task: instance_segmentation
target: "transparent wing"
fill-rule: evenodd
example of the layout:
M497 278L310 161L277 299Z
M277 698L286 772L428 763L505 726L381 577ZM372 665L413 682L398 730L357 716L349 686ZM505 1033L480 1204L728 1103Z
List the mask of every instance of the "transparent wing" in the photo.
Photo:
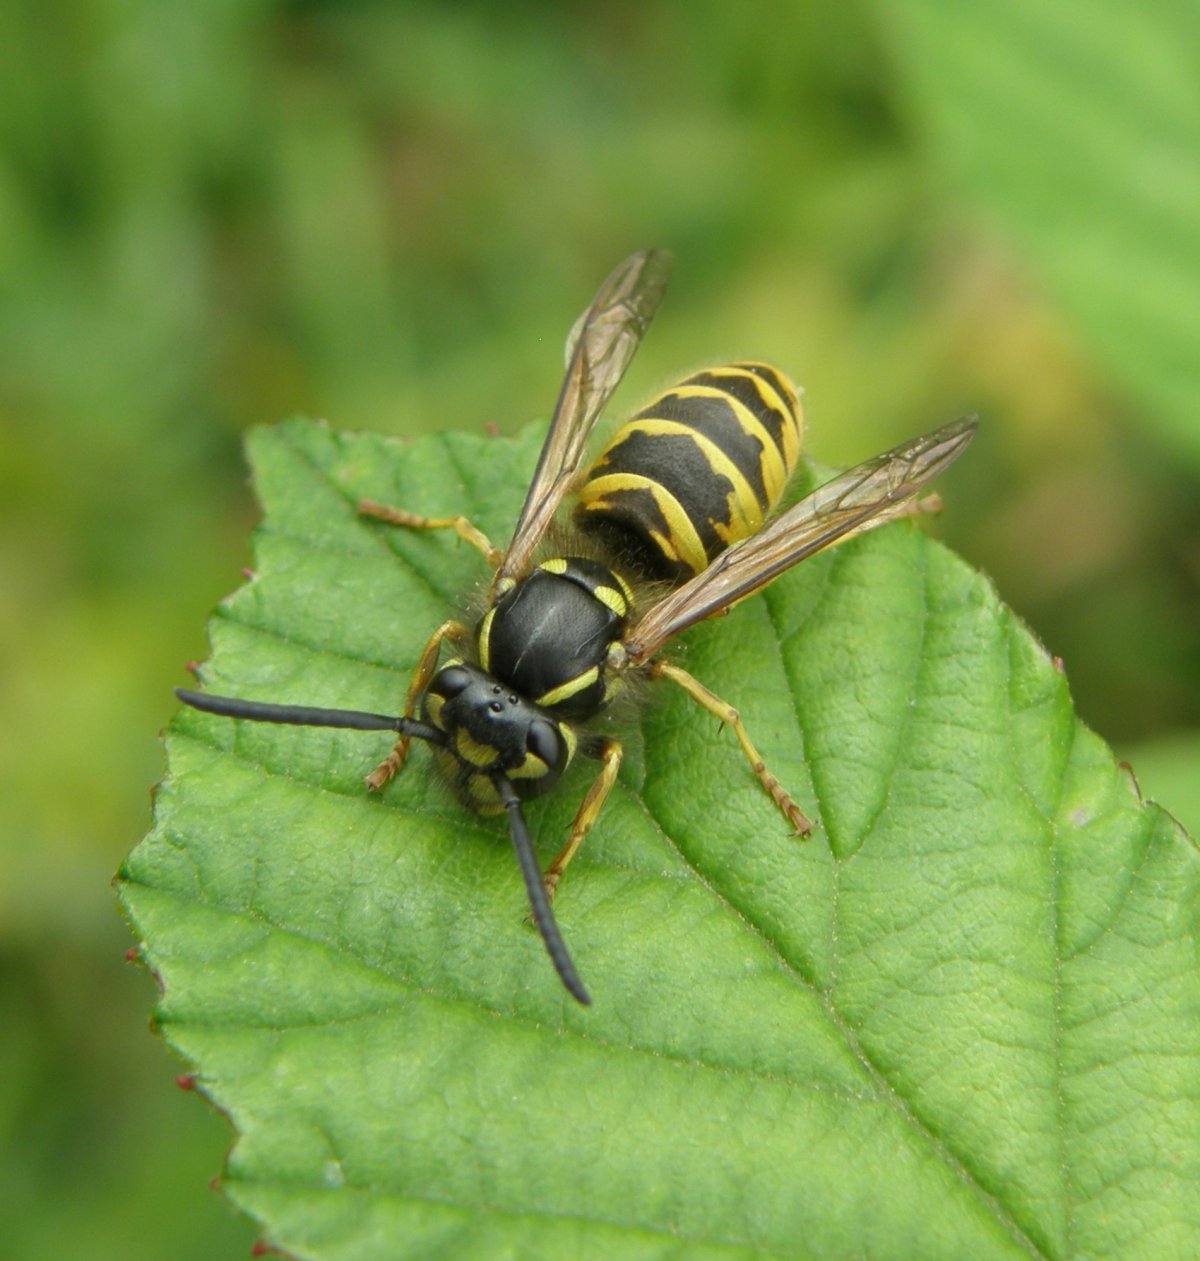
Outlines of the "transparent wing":
M623 375L663 295L670 267L670 254L652 249L634 254L619 265L603 283L591 304L576 321L566 343L566 370L544 444L508 549L496 572L496 579L522 576L528 568L533 553L577 471L590 430Z
M891 519L933 477L960 455L975 434L976 418L963 417L927 434L912 439L853 468L823 484L755 534L730 547L710 565L650 609L625 638L624 645L633 665L648 659L671 637L698 621L716 613L763 586L790 567L857 530Z

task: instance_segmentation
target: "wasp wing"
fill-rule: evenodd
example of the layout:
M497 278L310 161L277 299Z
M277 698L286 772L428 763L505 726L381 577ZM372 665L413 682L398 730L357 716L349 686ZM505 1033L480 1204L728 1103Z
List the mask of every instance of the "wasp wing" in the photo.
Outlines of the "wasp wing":
M663 295L672 257L663 251L651 249L636 253L620 264L603 283L591 304L576 321L566 342L566 369L547 435L510 543L494 578L519 578L527 571L533 552L550 523L579 466L588 435L603 408L622 377Z
M623 642L632 665L647 660L671 637L698 621L719 612L763 586L790 567L850 534L890 519L930 479L956 459L975 434L976 418L963 417L927 434L916 437L849 470L821 485L755 534L731 546L700 573L658 602L633 626Z

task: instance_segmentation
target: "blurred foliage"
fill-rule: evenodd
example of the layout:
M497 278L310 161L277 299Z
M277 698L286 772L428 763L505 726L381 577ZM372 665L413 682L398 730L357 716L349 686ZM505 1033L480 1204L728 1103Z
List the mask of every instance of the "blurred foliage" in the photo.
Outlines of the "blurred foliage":
M0 1232L10 1256L212 1257L243 1249L250 1230L197 1188L219 1166L223 1124L172 1090L163 1051L143 1034L147 985L119 968L127 938L114 915L106 881L148 817L144 790L162 771L156 739L187 658L204 656L204 615L236 583L254 513L244 485L240 432L299 410L345 426L403 433L495 423L508 431L549 407L566 327L608 267L635 247L661 244L678 254L675 283L617 408L703 361L744 353L775 359L806 385L813 447L826 462L849 462L965 409L984 414L982 438L946 481L943 535L985 570L1066 667L1080 714L1120 748L1167 739L1200 771L1200 543L1198 354L1200 85L1196 8L1175 0L1146 5L878 3L486 5L67 0L50 8L17 1L0 8L0 581L0 1066ZM1144 790L1190 821L1196 802L1170 799L1184 775L1132 756Z

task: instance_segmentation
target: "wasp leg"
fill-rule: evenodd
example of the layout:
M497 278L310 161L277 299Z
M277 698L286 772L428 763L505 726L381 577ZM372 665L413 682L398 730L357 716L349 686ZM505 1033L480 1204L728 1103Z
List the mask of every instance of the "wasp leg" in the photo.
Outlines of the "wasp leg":
M573 820L567 841L546 869L543 878L547 896L552 898L565 869L594 823L604 801L616 779L622 756L622 747L616 740L604 739L597 755L601 763L601 769L587 791Z
M412 675L403 714L411 718L436 668L441 644L444 639L462 641L469 638L470 631L461 623L451 619L438 626L425 645ZM368 788L374 791L380 790L400 769L407 756L410 739L408 735L400 735L390 753L363 779Z
M371 517L388 523L413 529L431 530L447 528L453 529L458 536L481 552L492 569L497 568L504 554L493 545L486 535L467 518L460 514L440 518L426 517L368 499L360 499L357 505L358 515Z
M723 723L731 725L751 768L774 803L799 835L806 835L811 831L812 823L783 788L775 776L768 771L760 755L750 740L737 710L717 696L687 672L663 660L654 660L649 667L650 676L668 679L678 685L694 700Z

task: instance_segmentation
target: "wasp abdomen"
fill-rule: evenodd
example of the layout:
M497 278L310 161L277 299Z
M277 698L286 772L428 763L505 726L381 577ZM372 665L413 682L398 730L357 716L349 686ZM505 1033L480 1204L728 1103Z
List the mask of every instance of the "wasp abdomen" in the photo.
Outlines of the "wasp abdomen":
M575 518L580 527L600 534L636 567L652 576L681 580L700 572L725 548L755 532L778 500L795 465L801 446L802 418L796 390L786 376L764 363L743 362L701 371L662 394L619 429L588 472L578 495Z

